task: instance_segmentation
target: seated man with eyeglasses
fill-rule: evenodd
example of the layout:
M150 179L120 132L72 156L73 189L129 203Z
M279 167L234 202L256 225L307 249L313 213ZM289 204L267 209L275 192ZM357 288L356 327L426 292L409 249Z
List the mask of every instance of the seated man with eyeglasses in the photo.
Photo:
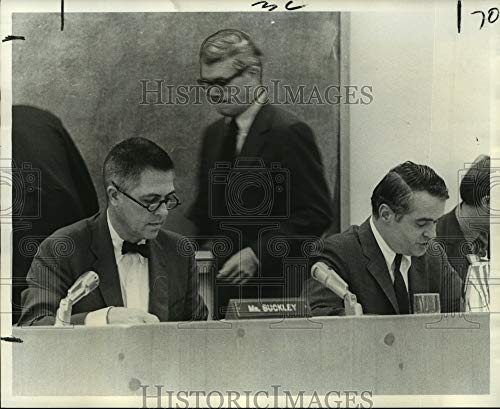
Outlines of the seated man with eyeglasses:
M88 271L95 271L99 277L99 286L72 307L71 324L97 325L154 323L161 321L185 321L207 319L207 308L198 293L198 281L193 250L184 237L170 231L160 230L170 211L180 205L174 186L174 166L168 154L156 144L144 138L130 138L114 146L104 161L103 179L107 197L107 210L60 229L41 243L27 276L28 287L22 294L23 309L19 325L53 325L60 300L66 296L68 290L81 275Z

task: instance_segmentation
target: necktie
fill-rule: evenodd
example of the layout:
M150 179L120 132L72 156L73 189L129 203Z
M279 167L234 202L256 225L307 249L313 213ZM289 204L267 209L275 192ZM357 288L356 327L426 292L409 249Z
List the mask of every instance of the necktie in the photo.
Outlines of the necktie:
M146 258L149 258L150 254L150 251L148 243L144 244L139 244L131 243L127 241L124 241L122 247L122 254L133 253L137 253L141 255Z
M398 302L399 310L400 314L409 314L409 298L408 293L400 268L402 258L402 254L397 254L394 260L394 288L396 296Z
M239 128L236 122L235 118L232 118L226 129L225 136L223 151L223 160L228 162L234 163L236 155L237 137Z

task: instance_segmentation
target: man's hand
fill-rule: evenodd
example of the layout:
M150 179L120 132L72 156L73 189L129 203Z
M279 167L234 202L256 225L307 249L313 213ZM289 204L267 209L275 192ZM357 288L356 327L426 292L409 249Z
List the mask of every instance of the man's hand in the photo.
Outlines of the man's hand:
M258 260L254 252L250 247L246 247L239 252L230 257L219 272L216 278L225 279L233 284L245 284L250 278L254 277L258 266Z
M108 312L107 319L107 323L111 325L116 324L147 324L160 323L159 319L154 315L138 309L133 308L117 307L112 307Z

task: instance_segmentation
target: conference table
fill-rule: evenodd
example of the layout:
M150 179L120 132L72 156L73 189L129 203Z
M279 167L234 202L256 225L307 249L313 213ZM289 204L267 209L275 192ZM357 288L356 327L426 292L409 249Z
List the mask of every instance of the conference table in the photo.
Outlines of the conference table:
M253 319L246 320L164 323L148 325L111 326L98 328L81 326L63 327L13 327L13 335L24 341L12 346L13 396L96 396L111 395L126 396L143 394L141 385L163 385L170 390L219 391L269 390L276 384L287 390L321 394L342 390L369 391L376 395L423 394L488 394L490 387L490 315L485 313L451 315L441 314L428 315Z

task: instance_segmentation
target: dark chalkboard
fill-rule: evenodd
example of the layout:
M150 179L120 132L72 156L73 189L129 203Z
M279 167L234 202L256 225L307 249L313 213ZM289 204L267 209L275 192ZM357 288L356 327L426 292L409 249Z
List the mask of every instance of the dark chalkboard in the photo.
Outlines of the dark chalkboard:
M170 153L176 166L176 187L185 205L170 214L167 227L185 234L192 233L193 227L183 214L193 199L196 188L195 177L202 128L218 117L209 104L195 105L140 105L142 94L141 80L163 79L166 84L195 84L199 74L198 61L199 46L205 37L222 28L236 28L248 32L264 53L264 83L277 78L292 86L316 84L320 88L339 83L340 79L340 13L259 13L65 13L64 31L60 31L60 15L56 13L13 14L13 32L25 36L27 41L13 42L13 103L32 105L51 111L61 119L83 155L97 189L101 206L106 202L101 180L102 163L109 149L118 142L131 136L142 136L157 142ZM338 174L339 152L339 105L290 105L284 108L297 114L313 128L323 156L327 180L334 199L334 210L339 219Z

